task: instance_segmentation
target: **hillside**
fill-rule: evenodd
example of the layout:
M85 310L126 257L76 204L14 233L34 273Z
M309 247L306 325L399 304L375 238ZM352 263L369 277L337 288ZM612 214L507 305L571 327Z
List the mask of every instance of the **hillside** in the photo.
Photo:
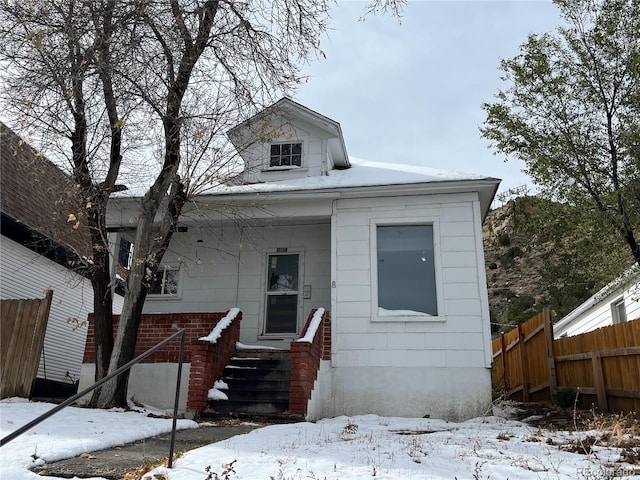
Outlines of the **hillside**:
M521 197L491 211L486 218L483 229L487 281L493 333L510 330L515 324L526 320L546 306L553 308L556 320L569 312L597 291L630 264L626 246L610 235L594 234L591 226L587 227L584 219L577 218L579 214L563 205L535 197Z

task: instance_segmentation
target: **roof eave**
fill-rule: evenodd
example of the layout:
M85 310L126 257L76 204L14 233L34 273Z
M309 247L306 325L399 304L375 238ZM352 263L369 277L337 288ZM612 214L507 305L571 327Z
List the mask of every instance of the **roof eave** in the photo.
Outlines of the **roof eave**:
M482 221L486 217L501 180L496 178L488 177L481 179L447 180L428 182L404 183L380 185L369 185L349 186L315 189L303 189L272 191L218 192L220 193L202 195L201 197L210 199L221 198L235 198L239 199L254 197L265 197L273 199L289 199L297 197L312 198L364 198L386 196L392 196L478 192L481 205Z

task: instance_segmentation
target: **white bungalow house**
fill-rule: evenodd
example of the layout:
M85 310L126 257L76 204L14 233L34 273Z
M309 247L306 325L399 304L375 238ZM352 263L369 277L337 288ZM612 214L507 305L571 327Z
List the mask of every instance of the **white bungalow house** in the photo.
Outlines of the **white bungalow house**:
M286 98L227 132L245 164L245 172L230 184L212 189L187 205L156 282L145 304L145 312L216 312L237 306L241 310L240 341L245 344L288 349L291 341L299 337L309 312L319 306L331 311L331 359L321 363L308 418L371 413L389 416L428 416L458 420L482 414L491 401L491 341L481 226L499 184L498 179L411 166L349 159L339 123ZM112 201L108 224L113 234L131 241L139 198L119 198Z
M554 339L577 335L617 323L634 320L640 318L640 271L639 267L633 267L620 277L613 281L553 325Z
M90 255L90 239L85 225L75 229L67 221L69 212L77 211L72 199L74 184L58 167L39 154L9 128L0 121L1 207L0 265L0 299L42 298L45 289L53 289L53 298L36 380L32 395L52 397L71 396L75 391L80 374L87 330L87 314L93 310L93 293L90 280L82 276L74 265L79 255ZM114 298L115 309L121 308L121 296Z

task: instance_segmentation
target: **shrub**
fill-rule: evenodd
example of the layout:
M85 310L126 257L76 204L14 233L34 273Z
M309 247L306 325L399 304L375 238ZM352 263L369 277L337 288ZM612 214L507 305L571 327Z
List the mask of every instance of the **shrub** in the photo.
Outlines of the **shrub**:
M511 242L510 237L508 233L504 232L505 233L501 233L498 238L498 243L502 246L506 246L510 245Z
M507 255L508 258L514 259L514 258L522 256L523 252L521 248L517 246L513 246L508 250Z
M553 399L555 403L559 406L563 408L569 408L573 406L577 396L577 393L575 389L571 387L560 387L555 394Z
M536 305L534 297L529 295L521 295L510 298L510 305L508 313L508 321L513 324L518 323L525 322L537 313L535 306Z

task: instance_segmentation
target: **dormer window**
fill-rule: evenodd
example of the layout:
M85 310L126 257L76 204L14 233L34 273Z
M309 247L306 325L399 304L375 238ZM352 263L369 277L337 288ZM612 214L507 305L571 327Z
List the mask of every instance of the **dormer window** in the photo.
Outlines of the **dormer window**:
M302 143L279 143L277 144L271 144L270 149L270 161L269 166L270 168L281 167L301 167L302 147Z

